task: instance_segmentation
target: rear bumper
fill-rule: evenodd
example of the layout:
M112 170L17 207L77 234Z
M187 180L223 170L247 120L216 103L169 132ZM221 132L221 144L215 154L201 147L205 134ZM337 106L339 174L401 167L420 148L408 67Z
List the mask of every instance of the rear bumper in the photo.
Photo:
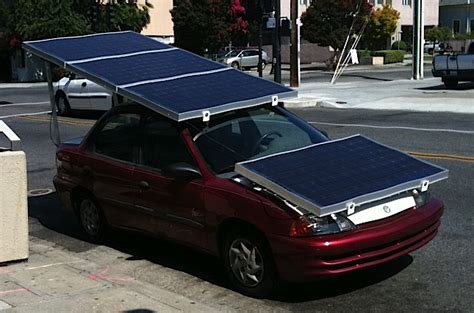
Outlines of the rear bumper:
M270 242L272 246L276 264L281 278L287 281L310 281L319 278L336 276L387 262L407 254L425 245L436 236L443 211L443 205L441 201L434 199L423 207L409 210L387 219L361 225L356 230L336 235L330 235L307 238L296 238L277 236L270 237Z

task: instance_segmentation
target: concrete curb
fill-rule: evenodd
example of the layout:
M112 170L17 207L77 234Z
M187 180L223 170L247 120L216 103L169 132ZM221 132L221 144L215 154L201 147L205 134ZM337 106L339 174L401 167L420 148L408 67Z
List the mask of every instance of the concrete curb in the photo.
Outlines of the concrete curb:
M0 89L15 88L27 88L42 87L46 87L48 86L47 82L38 82L36 83L0 83Z

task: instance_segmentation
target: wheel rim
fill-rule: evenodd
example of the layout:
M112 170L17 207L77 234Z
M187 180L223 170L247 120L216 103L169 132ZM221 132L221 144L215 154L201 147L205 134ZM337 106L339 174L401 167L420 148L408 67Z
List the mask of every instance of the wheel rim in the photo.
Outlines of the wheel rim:
M234 276L240 283L246 287L254 287L262 282L264 274L264 265L262 256L257 246L249 241L242 239L235 239L232 243L229 249L229 264Z
M232 67L235 69L239 69L239 66L237 62L233 62L235 63L232 63Z
M95 204L91 200L85 199L81 204L80 216L82 225L85 230L89 235L94 236L98 235L100 230L100 218L98 210Z
M61 113L65 112L66 107L65 103L65 99L61 96L59 98L58 96L57 105L57 112L61 114Z

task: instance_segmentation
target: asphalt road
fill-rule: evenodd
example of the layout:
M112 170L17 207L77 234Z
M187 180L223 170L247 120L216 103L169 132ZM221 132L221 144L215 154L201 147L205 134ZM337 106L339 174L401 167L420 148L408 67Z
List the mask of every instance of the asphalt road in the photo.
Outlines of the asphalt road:
M474 256L472 240L474 236L474 220L472 216L474 169L474 123L471 115L440 113L421 113L393 111L336 110L312 108L293 110L316 126L328 132L332 138L339 138L357 133L365 135L402 150L417 153L424 159L450 169L450 179L430 187L432 194L444 200L446 208L441 229L435 240L419 250L386 265L330 281L285 286L270 299L258 300L245 297L229 290L218 260L180 246L130 234L117 234L105 244L109 247L130 254L129 258L117 261L137 278L224 311L240 311L261 312L265 311L362 312L410 311L415 312L472 312L474 301L472 287L474 280ZM57 196L53 195L29 198L30 219L41 221L31 229L31 236L48 240L65 249L79 253L88 253L108 261L108 256L94 245L86 242L74 218L62 212ZM54 146L49 139L49 114L35 116L2 118L22 139L22 143L28 159L28 189L51 188L55 169ZM84 135L100 114L83 113L70 118L60 118L60 129L63 139ZM9 91L4 94L5 89L0 89L0 100L16 103L39 102L47 100L47 93L33 88ZM0 116L42 111L48 108L45 104L20 106L0 106Z

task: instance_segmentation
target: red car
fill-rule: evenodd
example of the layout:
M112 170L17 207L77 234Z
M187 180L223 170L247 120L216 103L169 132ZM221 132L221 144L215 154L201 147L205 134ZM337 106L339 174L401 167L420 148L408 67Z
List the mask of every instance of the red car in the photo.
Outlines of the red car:
M175 122L138 105L125 105L115 107L100 119L85 138L62 144L57 153L57 175L53 181L65 207L77 215L84 230L92 241L100 241L107 227L138 231L184 244L222 258L229 279L238 291L256 297L265 297L271 293L278 279L296 282L339 275L386 262L407 254L431 241L437 233L444 204L425 192L410 191L376 204L374 208L388 202L398 205L397 210L386 216L371 214L354 219L341 212L320 218L310 213L299 215L289 201L237 174L234 170L234 163L307 146L329 140L325 135L282 107L265 106L228 112L213 116L209 123L198 120Z

